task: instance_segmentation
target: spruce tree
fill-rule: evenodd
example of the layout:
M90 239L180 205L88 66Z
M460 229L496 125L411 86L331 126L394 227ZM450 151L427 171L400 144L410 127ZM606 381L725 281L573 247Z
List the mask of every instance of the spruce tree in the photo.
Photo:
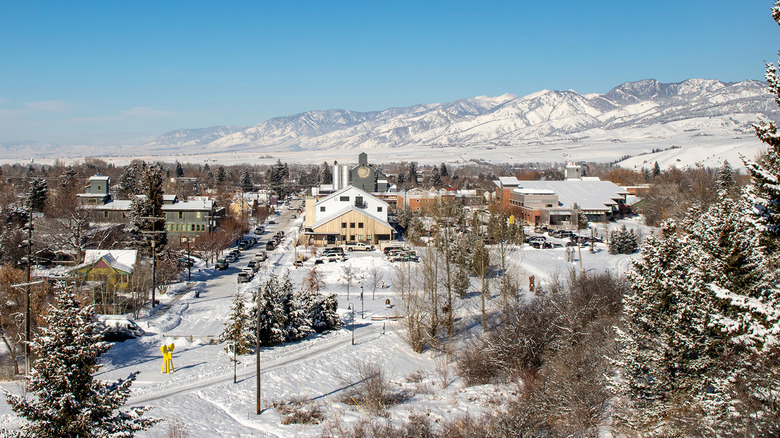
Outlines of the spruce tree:
M133 161L123 172L119 179L117 194L118 198L123 199L129 199L139 193L138 182L141 172L137 162Z
M7 393L7 400L13 411L29 421L22 428L22 436L47 438L80 437L131 437L137 432L148 429L160 420L142 417L148 407L134 407L124 411L120 410L130 395L130 388L136 377L137 372L115 382L102 382L92 377L100 369L99 359L112 345L103 341L91 306L82 307L73 293L60 290L55 293L55 302L46 318L47 326L40 329L41 333L31 343L31 348L36 358L30 376L29 390L35 397L17 396Z
M245 169L243 169L240 174L239 182L241 187L244 192L252 192L254 189L254 185L252 181L250 173Z
M233 298L230 310L230 314L220 337L220 342L227 342L234 347L235 354L240 355L250 353L251 347L254 343L252 334L255 328L254 322L251 318L245 303L244 299L240 293L236 293Z
M183 167L182 167L181 163L177 162L176 163L175 172L175 176L178 178L183 177L184 173Z
M162 169L159 165L155 164L143 169L139 182L140 190L140 196L135 196L131 203L128 230L130 237L130 246L143 251L151 255L150 242L154 241L155 252L161 252L167 242L167 235L164 214L162 210L163 200L163 174Z
M444 185L443 181L440 176L439 171L435 166L432 170L431 180L431 184L435 187L440 187Z
M439 169L439 173L441 177L448 177L449 175L448 169L445 163L443 161L440 165Z
M320 184L332 184L332 176L331 166L327 162L323 162L320 166L319 179Z
M26 204L32 211L38 212L42 212L46 206L48 195L48 190L46 181L41 178L35 178L32 182L28 192Z

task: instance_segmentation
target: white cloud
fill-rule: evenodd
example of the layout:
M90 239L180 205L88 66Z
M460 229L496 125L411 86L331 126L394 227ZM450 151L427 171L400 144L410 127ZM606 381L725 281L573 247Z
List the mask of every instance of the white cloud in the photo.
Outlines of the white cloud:
M123 112L123 116L132 117L143 117L156 118L173 116L179 113L173 112L160 110L152 107L133 107Z
M28 102L24 104L27 108L32 110L44 112L64 112L69 110L73 107L68 103L63 101L55 100L47 100L49 101Z

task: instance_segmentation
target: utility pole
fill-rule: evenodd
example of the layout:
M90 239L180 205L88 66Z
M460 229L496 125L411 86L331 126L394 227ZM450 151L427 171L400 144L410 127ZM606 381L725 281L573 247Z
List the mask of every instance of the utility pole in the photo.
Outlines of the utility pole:
M26 279L27 283L26 288L25 313L25 375L29 376L31 369L30 357L31 325L31 313L30 309L31 291L31 276L32 248L33 242L32 238L33 224L33 212L31 207L29 213L28 239L27 244L27 266Z
M256 374L257 378L256 397L256 415L261 415L261 369L260 346L260 303L262 290L258 290L257 294L256 311Z

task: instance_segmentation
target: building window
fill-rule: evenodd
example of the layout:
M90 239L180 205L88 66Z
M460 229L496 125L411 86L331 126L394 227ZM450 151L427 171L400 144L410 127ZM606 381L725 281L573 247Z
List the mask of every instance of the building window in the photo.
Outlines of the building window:
M372 240L372 236L371 235L367 235L366 238L367 241L371 241Z
M355 223L350 223L350 228L353 229L355 228Z
M365 236L361 235L358 235L357 238L358 241L362 241L364 240L363 237Z
M347 228L347 226L346 222L342 222L341 224L341 228L345 228L343 229Z
M346 241L346 237L347 237L346 235L342 235L340 236L342 241Z
M104 211L104 218L108 218L109 217L109 213L108 211Z
M97 187L97 191L101 191L102 189L102 188L99 184Z
M364 223L360 222L362 223L358 223L358 228L362 228L360 229L364 228Z
M325 206L321 206L320 208L320 212L325 212L326 208Z
M201 219L202 215L202 212L196 212L196 217L197 219Z
M378 207L377 208L377 212L382 212L383 210L384 209L380 206Z
M349 196L340 196L340 201L345 202L349 202Z
M183 219L183 212L179 211L181 212L178 212L178 219Z

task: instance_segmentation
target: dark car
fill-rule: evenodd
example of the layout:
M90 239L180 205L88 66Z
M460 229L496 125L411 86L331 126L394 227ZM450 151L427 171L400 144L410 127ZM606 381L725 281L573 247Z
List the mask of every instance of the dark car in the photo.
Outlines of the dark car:
M275 249L277 245L277 242L274 240L269 240L266 245L266 249L267 251L271 251Z

